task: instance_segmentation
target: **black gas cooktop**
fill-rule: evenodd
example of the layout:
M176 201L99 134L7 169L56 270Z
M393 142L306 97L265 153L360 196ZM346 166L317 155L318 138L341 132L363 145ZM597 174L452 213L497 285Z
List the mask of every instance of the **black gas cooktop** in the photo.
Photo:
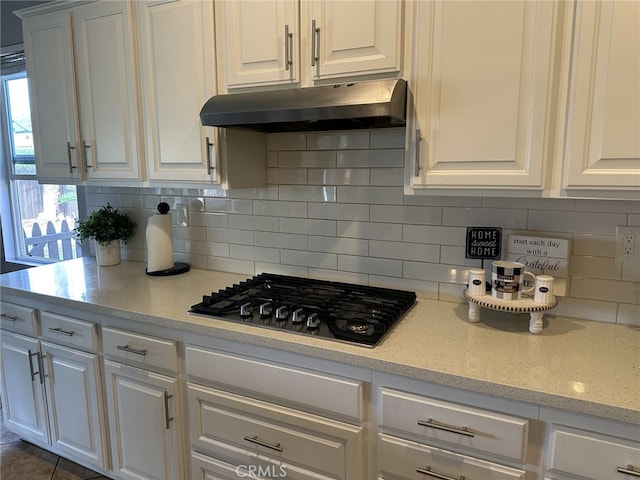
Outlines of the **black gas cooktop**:
M273 274L263 273L227 288L203 296L202 302L192 306L188 313L214 317L220 319L262 327L316 336L372 347L379 342L415 303L416 296L413 292Z

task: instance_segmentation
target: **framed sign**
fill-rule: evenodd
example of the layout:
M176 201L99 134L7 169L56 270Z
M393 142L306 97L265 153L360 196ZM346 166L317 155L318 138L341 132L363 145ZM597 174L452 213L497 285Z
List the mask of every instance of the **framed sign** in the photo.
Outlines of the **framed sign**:
M466 236L466 244L465 257L473 259L500 259L501 247L502 227L467 227Z

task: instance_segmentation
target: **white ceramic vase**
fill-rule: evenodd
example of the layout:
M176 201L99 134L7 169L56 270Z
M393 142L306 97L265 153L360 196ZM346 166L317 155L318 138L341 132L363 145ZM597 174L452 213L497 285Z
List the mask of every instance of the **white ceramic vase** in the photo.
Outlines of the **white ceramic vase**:
M107 266L116 265L121 263L120 242L119 240L114 240L106 245L101 245L97 241L95 245L96 249L96 261L99 266Z

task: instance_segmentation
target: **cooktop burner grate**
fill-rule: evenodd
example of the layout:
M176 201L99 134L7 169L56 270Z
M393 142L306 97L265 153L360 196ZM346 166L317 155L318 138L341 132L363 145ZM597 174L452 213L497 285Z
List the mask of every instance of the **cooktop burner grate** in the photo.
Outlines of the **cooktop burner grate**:
M415 303L416 297L415 292L273 274L263 273L232 286L203 296L202 302L192 306L189 313L210 316L225 320L245 323L253 325L334 339L367 346L375 346Z

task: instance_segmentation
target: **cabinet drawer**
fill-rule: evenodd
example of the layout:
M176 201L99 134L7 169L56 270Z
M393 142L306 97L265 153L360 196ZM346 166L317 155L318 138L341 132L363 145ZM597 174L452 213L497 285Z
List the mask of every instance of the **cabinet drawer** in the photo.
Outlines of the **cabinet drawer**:
M381 426L390 430L411 435L425 440L432 439L524 462L528 433L528 421L524 419L402 392L381 387Z
M188 391L190 418L191 443L201 449L205 449L222 456L232 456L239 465L245 460L243 450L267 460L280 462L338 479L364 478L361 464L363 460L364 432L363 428L230 393L189 383Z
M83 349L94 351L98 349L96 325L93 323L75 319L47 312L41 312L40 316L42 332L42 336L57 343L62 343Z
M103 347L105 355L122 359L126 362L131 362L143 364L146 366L156 367L173 372L178 372L177 346L177 342L153 337L123 330L116 329L108 327L103 327Z
M13 331L33 335L37 335L37 318L35 309L4 302L0 302L0 318L2 327Z
M636 470L640 470L640 445L636 442L630 441L595 433L562 426L553 425L550 434L549 448L547 456L547 468L552 471L566 473L596 480L602 479L621 480L632 478L617 470L618 468L628 469L631 464Z
M457 479L461 478L491 480L512 480L523 479L525 474L523 470L516 469L420 444L380 433L379 467L380 473L379 478L399 478L415 480L424 480L430 478L445 478Z
M319 410L333 413L348 418L363 420L363 387L361 381L331 376L318 372L303 370L285 365L279 365L256 359L245 358L196 346L188 346L186 352L188 376L195 377L252 392Z

